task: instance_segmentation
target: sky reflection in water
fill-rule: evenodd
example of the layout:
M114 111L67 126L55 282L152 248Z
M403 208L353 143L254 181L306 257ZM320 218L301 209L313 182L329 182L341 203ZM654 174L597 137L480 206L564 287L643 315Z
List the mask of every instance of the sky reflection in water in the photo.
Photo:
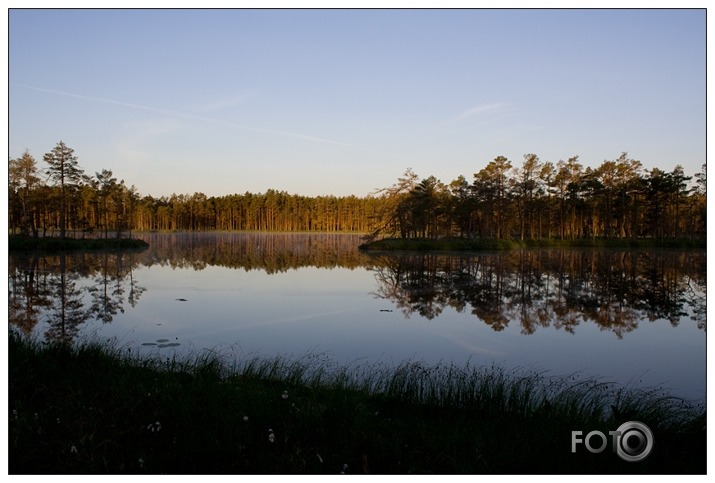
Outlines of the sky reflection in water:
M359 239L355 236L236 234L216 235L146 235L152 247L143 253L96 257L71 255L65 260L65 283L74 283L85 314L71 337L87 334L117 338L121 343L147 354L195 353L208 348L228 354L297 357L319 353L338 363L398 363L407 360L501 365L508 368L528 367L558 375L573 373L642 386L662 385L680 396L705 400L705 252L616 252L558 251L479 255L470 258L429 255L376 257L361 254L355 249ZM12 257L10 261L10 321L27 332L58 334L56 319L51 319L52 308L37 302L51 300L61 264L57 257ZM33 299L35 316L27 309Z

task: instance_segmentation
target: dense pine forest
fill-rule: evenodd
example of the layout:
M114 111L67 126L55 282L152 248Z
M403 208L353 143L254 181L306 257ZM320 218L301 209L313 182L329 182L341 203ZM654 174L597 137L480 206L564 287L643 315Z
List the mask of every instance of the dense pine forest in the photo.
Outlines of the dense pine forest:
M365 196L303 196L270 189L263 193L249 193L210 197L200 192L157 197L140 194L134 186L128 186L108 168L90 175L84 172L73 149L60 142L44 158L42 167L28 151L18 158L9 160L9 229L11 234L98 237L131 236L132 231L193 231L226 230L339 232L366 233L369 237L432 238L452 237L501 239L668 238L704 239L706 235L706 164L699 173L687 175L679 165L669 173L658 168L644 169L641 162L630 158L625 152L615 159L603 161L597 168L584 167L577 156L555 162L542 162L536 154L526 154L518 164L502 156L497 157L469 179L461 175L447 185L433 176L422 179L409 168L392 186Z

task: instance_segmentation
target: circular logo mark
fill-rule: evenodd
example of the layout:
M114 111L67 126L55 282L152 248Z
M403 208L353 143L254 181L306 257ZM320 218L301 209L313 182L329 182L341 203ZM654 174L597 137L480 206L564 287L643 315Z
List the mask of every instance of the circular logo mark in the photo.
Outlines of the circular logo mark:
M635 421L630 421L623 424L617 429L618 433L616 444L616 450L618 455L623 459L630 462L636 462L645 459L650 453L653 447L653 435L651 431L645 424Z

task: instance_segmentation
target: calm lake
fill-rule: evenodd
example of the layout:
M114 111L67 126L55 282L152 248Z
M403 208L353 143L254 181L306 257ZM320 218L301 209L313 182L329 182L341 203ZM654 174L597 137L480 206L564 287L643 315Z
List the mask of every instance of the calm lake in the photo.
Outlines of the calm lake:
M151 247L139 253L72 253L64 255L13 254L9 258L9 321L23 332L50 339L116 338L121 345L141 354L184 355L212 349L232 357L281 355L296 358L316 353L340 364L399 363L406 360L526 368L562 375L573 374L639 387L662 387L674 395L704 401L706 396L706 251L557 249L461 254L365 254L356 250L361 237L353 235L240 233L139 234Z

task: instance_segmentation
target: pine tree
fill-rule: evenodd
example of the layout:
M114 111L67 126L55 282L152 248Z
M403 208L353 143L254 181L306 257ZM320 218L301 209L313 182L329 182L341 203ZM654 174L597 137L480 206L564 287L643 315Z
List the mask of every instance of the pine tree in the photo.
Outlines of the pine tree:
M19 225L22 233L27 234L31 231L37 237L37 230L35 225L32 211L36 202L35 192L41 181L39 177L36 162L32 155L26 150L20 158L10 160L9 163L8 175L10 187L10 198L18 201L20 210L16 221Z
M52 151L45 154L43 159L49 166L46 171L49 178L54 184L60 188L60 206L59 219L60 237L64 238L66 235L66 229L67 193L71 188L79 186L83 178L83 171L79 166L77 157L74 154L74 150L70 148L60 141Z

